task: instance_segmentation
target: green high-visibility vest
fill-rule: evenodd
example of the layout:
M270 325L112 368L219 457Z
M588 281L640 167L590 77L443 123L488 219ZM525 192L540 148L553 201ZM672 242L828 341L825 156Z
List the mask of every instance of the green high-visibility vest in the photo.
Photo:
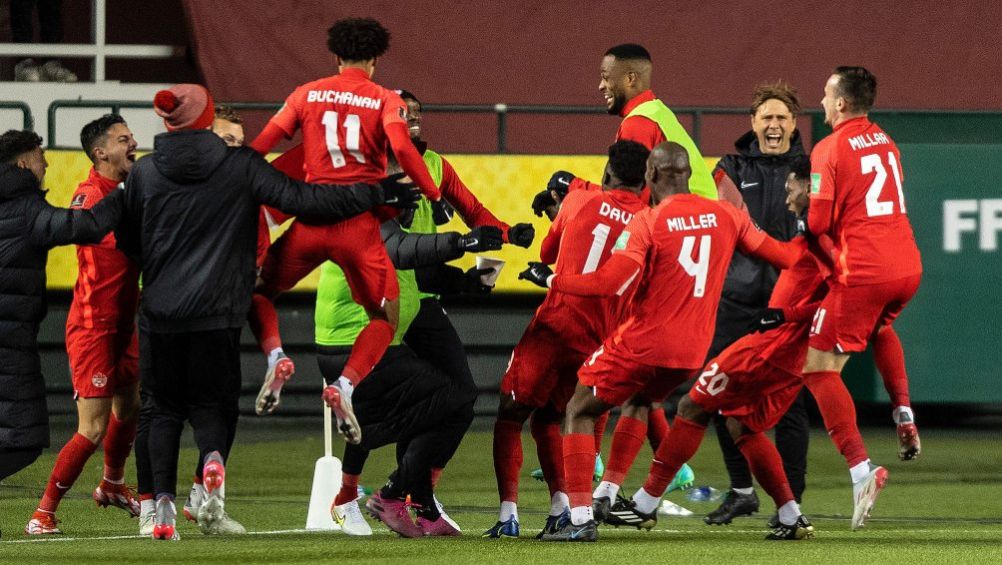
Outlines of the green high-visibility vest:
M667 140L680 144L688 152L692 174L689 182L690 192L714 200L718 199L717 189L709 168L695 144L687 132L680 123L674 113L658 98L641 104L632 110L626 117L643 116L655 122L659 127Z
M350 346L370 320L362 306L354 302L343 271L335 263L328 261L322 264L318 286L315 313L315 341L318 345L331 346ZM418 291L415 273L411 270L396 270L400 291L400 311L399 322L391 345L398 345L419 311L421 298L436 296ZM420 233L436 233L437 229L432 216L431 202L422 197L415 212L411 226L406 231ZM436 186L440 185L442 176L442 160L437 153L426 151L423 157Z

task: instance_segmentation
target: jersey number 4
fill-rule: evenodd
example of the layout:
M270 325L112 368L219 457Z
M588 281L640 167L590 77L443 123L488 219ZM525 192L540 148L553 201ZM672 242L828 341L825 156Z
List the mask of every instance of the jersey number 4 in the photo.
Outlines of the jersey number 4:
M337 111L326 111L323 116L322 121L325 127L327 148L334 168L344 167L346 163L345 156L338 138L339 130L339 116ZM360 116L353 114L347 114L344 119L344 147L359 164L367 162L360 150L360 135L361 125Z
M883 191L888 175L880 155L876 154L861 156L861 168L863 174L876 173L865 197L865 201L868 217L874 217L890 215L894 212L894 200L883 201L879 199ZM905 214L905 201L902 186L900 170L894 152L887 152L887 158L895 181L900 207L900 213Z
M701 235L699 245L698 260L693 261L692 257L694 248L696 241L696 236L687 236L683 238L681 251L679 257L679 263L683 268L687 274L695 278L693 293L694 297L699 298L704 297L710 259L711 241L711 235Z

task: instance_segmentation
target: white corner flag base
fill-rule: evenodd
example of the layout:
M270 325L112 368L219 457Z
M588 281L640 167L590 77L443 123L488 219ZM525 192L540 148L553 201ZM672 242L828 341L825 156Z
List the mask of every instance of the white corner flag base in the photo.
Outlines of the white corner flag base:
M325 455L316 460L306 524L306 530L333 531L342 529L333 519L331 511L332 505L341 487L342 481L342 461L332 455L332 420L330 407L324 404L324 423Z

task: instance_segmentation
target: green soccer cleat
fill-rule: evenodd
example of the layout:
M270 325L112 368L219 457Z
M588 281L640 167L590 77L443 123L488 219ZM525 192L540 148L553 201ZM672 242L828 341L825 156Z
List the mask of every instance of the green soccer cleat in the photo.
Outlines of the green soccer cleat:
M687 490L693 486L695 477L694 472L688 464L683 464L675 476L665 492L666 495L676 490Z

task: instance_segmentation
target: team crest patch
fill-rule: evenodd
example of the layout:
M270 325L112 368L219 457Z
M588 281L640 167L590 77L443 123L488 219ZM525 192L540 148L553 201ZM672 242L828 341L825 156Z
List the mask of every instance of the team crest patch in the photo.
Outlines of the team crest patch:
M811 185L810 190L811 194L818 194L820 191L822 181L822 177L821 173L811 173Z
M98 372L92 376L92 383L94 387L99 388L103 388L107 385L108 381L108 376L102 373Z
M630 233L627 231L623 231L617 239L613 247L613 250L621 250L626 249L628 242L630 238Z
M75 195L72 200L70 206L71 208L82 207L86 201L87 195L84 193L80 193Z

